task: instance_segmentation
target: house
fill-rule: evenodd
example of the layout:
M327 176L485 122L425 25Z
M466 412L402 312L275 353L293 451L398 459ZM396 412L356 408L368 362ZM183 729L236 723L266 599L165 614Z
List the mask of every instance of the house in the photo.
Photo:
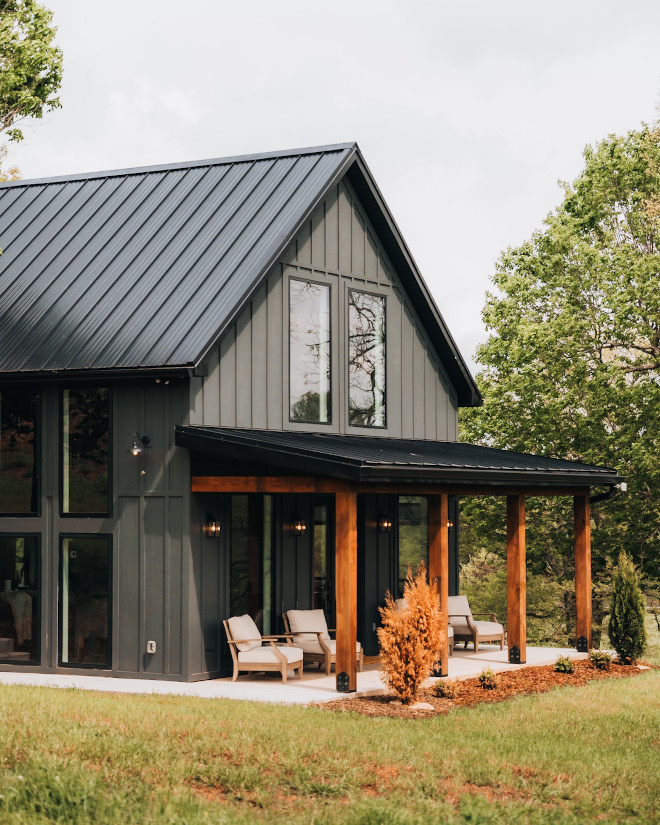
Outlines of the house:
M611 469L457 443L457 408L481 403L479 392L355 143L294 151L2 184L0 188L0 617L0 668L193 681L229 673L230 660L220 620L249 612L266 632L280 632L283 609L322 607L338 628L337 680L342 691L355 689L355 638L375 654L378 611L386 590L400 591L407 564L424 558L439 581L446 620L446 595L457 592L458 495L502 494L508 501L508 626L510 660L525 662L525 579L524 504L526 494L574 497L578 644L587 650L591 638L589 488L616 485L620 477Z

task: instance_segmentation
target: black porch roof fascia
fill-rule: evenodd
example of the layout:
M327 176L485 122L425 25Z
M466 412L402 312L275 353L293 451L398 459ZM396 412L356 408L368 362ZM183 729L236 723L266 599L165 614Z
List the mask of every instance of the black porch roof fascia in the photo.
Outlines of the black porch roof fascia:
M543 487L612 485L624 480L615 470L609 468L462 443L314 433L250 430L192 425L175 425L175 444L193 451L268 464L308 475L335 477L357 482L404 482L453 483L499 486L521 484Z

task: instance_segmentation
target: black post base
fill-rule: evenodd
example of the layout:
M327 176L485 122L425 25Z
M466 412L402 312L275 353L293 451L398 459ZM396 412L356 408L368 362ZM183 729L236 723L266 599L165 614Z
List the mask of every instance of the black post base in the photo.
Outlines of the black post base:
M587 638L583 636L579 636L576 641L576 648L577 652L589 652L589 647Z
M509 649L509 663L516 664L521 664L520 651L518 647L514 646Z
M356 692L355 690L350 688L350 679L347 673L342 671L336 675L336 688L337 692L345 693Z

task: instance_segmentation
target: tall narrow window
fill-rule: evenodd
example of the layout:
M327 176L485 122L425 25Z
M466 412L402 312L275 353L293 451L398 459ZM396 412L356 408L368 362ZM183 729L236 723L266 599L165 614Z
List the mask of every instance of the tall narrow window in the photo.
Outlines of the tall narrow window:
M39 664L39 659L39 539L35 536L11 536L1 535L0 540L0 663L10 663Z
M290 367L290 421L317 423L330 423L331 417L330 309L330 286L294 279L289 279L290 335L289 361Z
M59 606L60 628L60 662L65 665L111 667L110 622L111 536L99 536L79 536L61 537Z
M357 426L386 427L386 413L385 376L386 372L385 351L385 297L350 290L349 295L349 424Z
M109 392L107 388L72 388L63 390L62 441L62 514L104 515L109 513L110 506L109 493Z
M273 507L272 495L231 495L230 571L230 616L248 614L253 618L260 631L267 635L273 627L274 610L273 591L274 582Z
M398 576L399 596L403 596L403 590L408 568L409 566L415 574L420 561L424 561L428 569L428 501L426 497L414 496L399 496L398 503Z
M38 489L36 435L37 409L38 397L33 390L17 388L0 390L0 513L9 514L36 514L38 510Z

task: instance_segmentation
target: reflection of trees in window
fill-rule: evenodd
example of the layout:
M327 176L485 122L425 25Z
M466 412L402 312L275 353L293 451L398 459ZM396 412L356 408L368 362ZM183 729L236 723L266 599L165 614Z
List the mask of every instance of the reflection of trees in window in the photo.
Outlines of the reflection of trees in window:
M412 496L398 496L398 581L399 596L402 596L408 567L412 567L414 573L420 561L424 561L428 570L428 501L426 497Z
M292 421L327 423L331 421L330 362L330 286L294 279L289 280L290 330L290 348L289 352L290 374L290 417Z
M107 388L80 389L81 388L63 390L63 500L62 509L64 513L109 513L109 392Z
M358 292L350 290L349 295L349 424L356 425L378 427L386 427L385 400L385 301L384 297Z
M39 559L39 542L37 536L0 536L0 662L13 664L27 663L36 664L39 660L39 602L38 581Z
M36 513L38 509L38 494L35 441L37 406L37 396L32 390L13 389L0 391L0 512L9 514L20 513Z

